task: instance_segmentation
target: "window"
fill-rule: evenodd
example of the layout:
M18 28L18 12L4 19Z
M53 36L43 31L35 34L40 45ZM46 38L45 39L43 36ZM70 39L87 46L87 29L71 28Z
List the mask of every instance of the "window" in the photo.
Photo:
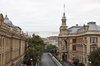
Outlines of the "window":
M82 63L83 61L83 55L82 57Z
M95 47L92 47L92 51L96 50L95 49Z
M63 31L62 29L62 33L65 34L66 32L65 28Z
M92 37L92 43L95 43L96 42L96 38L94 37Z
M76 43L76 39L73 39L72 42L75 43Z
M75 52L76 50L76 45L73 45L72 48Z
M79 60L81 61L81 55Z
M66 50L65 45L64 47L63 45L62 50Z
M63 30L64 33L67 31Z

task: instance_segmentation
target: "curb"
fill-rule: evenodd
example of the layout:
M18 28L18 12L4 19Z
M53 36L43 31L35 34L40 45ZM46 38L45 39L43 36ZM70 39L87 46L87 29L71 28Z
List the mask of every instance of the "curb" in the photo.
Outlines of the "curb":
M62 64L53 56L52 55L50 52L49 54L57 65L60 66L62 66Z

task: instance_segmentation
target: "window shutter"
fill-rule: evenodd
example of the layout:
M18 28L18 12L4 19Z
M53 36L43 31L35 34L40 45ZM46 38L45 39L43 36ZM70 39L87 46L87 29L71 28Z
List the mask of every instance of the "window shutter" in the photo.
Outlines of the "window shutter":
M82 42L82 37L81 39L81 44Z
M90 53L91 51L91 44L90 46Z
M90 44L91 42L91 36L90 38Z
M75 52L76 50L76 44L75 46Z
M96 43L98 43L98 38L96 36Z
M74 44L72 48L73 48L74 51Z
M74 38L72 42L74 43Z
M72 46L72 50L74 50L73 44Z

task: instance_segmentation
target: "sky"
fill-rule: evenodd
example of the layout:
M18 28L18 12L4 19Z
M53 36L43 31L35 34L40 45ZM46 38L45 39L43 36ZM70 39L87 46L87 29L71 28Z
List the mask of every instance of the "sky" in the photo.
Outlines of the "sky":
M62 16L64 11L64 8L63 7L65 3L65 11L67 20L66 24L67 23L68 28L77 24L81 25L82 26L83 24L87 24L88 22L93 21L97 23L99 26L100 24L100 0L0 0L0 13L1 13L5 16L7 14L9 18L12 22L13 24L18 26L21 27L24 32L31 32L29 33L35 32L39 34L41 33L41 35L39 36L46 37L52 35L58 35L59 31L59 27L60 27L62 22L61 21Z

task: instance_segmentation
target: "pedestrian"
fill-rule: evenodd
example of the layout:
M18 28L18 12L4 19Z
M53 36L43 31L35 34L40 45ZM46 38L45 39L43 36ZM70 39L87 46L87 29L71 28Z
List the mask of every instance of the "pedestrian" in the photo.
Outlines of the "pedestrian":
M70 66L68 61L68 64L67 62L68 66Z

